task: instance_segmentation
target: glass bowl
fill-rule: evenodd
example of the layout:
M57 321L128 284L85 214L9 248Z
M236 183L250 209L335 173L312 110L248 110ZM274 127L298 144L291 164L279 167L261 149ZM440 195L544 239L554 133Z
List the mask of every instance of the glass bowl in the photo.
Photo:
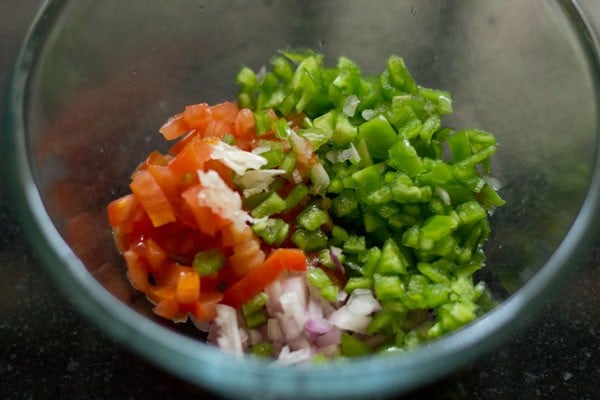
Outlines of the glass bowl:
M597 48L585 16L575 2L471 1L204 1L194 0L160 1L47 1L38 14L16 64L8 93L2 159L24 229L38 258L84 314L131 349L172 373L226 396L253 398L349 398L400 394L446 374L497 346L541 305L576 266L582 250L596 237L600 188L598 100L599 69ZM121 258L115 249L105 211L108 202L126 191L130 173L150 150L166 146L156 132L166 118L191 103L214 103L235 98L235 74L243 64L259 69L279 48L308 47L323 53L330 64L341 54L357 61L367 73L380 73L389 54L402 55L419 84L452 92L455 114L444 122L450 126L486 129L496 135L500 144L491 170L504 185L500 192L508 203L491 216L492 234L487 244L488 264L481 274L500 303L492 311L455 333L399 355L370 357L307 367L280 367L251 358L237 359L201 342L188 326L166 324L153 316L145 299L128 287Z

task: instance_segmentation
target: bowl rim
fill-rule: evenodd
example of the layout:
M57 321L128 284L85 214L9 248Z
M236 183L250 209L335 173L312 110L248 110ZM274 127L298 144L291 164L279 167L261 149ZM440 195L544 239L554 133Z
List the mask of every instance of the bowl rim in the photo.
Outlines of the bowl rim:
M89 319L124 345L155 364L182 378L222 394L257 393L287 397L302 393L303 398L350 397L405 392L432 381L472 361L482 354L498 346L527 321L521 318L525 309L530 313L540 308L550 293L556 291L567 279L597 236L600 223L600 139L597 144L593 171L587 193L576 218L552 257L515 293L494 309L462 329L408 352L401 357L378 357L378 363L371 362L372 357L344 362L293 368L283 368L249 357L238 359L211 346L199 345L197 341L157 325L118 300L96 281L58 233L45 209L28 160L24 134L26 127L24 111L31 68L48 32L66 1L62 0L46 0L38 11L18 55L11 74L6 94L4 126L1 142L3 170L25 236L43 266L69 298L76 299L75 306ZM591 25L577 0L561 0L559 5L571 26L586 57L587 65L594 82L597 114L600 115L600 75L599 44Z

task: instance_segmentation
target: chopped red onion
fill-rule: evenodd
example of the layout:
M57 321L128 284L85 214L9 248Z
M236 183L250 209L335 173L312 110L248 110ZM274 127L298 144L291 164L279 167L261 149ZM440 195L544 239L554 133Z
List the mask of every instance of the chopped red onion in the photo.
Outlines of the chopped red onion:
M248 332L249 340L249 344L251 345L255 345L260 343L263 341L263 337L261 333L258 329L249 329Z
M331 323L325 319L321 318L322 319L307 319L307 320L304 326L305 330L309 336L317 335L321 335L328 332L332 327Z
M318 337L315 341L315 345L320 348L334 345L336 346L341 343L341 330L333 326L329 331Z
M243 355L243 350L242 339L238 325L237 312L234 308L223 304L217 304L217 315L215 319L215 325L218 330L216 341L219 347L236 355Z
M300 324L297 319L290 316L286 317L285 314L279 314L279 318L282 323L282 330L284 334L285 339L289 341L295 339L302 334L304 323Z
M308 362L312 360L313 354L311 348L306 348L294 351L290 351L289 346L284 346L279 354L278 358L277 363L286 364L296 364L304 362Z
M311 343L304 337L300 336L300 337L288 342L288 345L291 350L310 349L311 349Z
M269 340L274 342L277 341L282 341L284 337L279 322L276 318L269 318L267 321L267 335Z
M343 265L342 265L340 257L342 253L342 249L334 246L330 246L329 251L330 257L333 263L336 267L336 268L342 272L345 272Z
M352 293L346 305L350 311L356 314L365 316L377 311L381 310L381 304L375 299L371 290L367 289L355 289Z
M361 315L356 314L349 310L348 306L344 306L339 309L335 311L330 315L329 320L332 324L343 330L346 330L361 333L365 333L368 326L371 321L371 317L367 316Z
M320 347L316 350L320 353L328 357L333 357L339 354L340 352L340 346L337 344L334 344L326 346Z

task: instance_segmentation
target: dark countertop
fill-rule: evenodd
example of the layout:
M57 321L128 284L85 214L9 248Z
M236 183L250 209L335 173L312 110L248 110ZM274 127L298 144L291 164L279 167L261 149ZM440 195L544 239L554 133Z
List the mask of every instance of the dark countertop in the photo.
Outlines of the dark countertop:
M0 184L0 399L84 398L89 399L172 399L211 398L215 396L167 374L126 350L81 316L70 301L64 297L38 266L37 260L30 255L17 223L4 186ZM407 398L455 399L460 398L495 399L596 399L600 390L600 245L599 237L571 281L539 313L533 321L498 349L451 376L410 394ZM4 90L10 65L14 59L19 44L40 0L1 0L0 8L0 90ZM595 21L600 21L600 9L596 3L592 12ZM591 10L593 0L585 1Z

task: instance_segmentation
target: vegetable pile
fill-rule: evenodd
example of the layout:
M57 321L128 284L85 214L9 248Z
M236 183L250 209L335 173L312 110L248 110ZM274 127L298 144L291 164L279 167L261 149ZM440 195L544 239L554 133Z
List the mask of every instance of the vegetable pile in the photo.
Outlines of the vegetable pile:
M357 64L345 57L339 58L335 67L324 67L322 55L310 51L279 52L267 67L258 72L244 66L236 78L241 88L236 102L192 104L163 124L159 133L174 143L166 155L153 151L132 174L129 193L111 202L107 210L118 248L122 252L131 284L147 296L159 316L176 321L190 320L207 333L210 342L234 354L252 353L276 358L281 363L292 363L409 349L467 324L485 311L485 285L474 282L473 274L484 266L483 244L490 232L488 214L503 204L490 174L490 158L497 148L494 135L477 129L457 130L442 126L442 115L453 113L450 93L418 86L400 57L391 56L380 76L364 76Z

